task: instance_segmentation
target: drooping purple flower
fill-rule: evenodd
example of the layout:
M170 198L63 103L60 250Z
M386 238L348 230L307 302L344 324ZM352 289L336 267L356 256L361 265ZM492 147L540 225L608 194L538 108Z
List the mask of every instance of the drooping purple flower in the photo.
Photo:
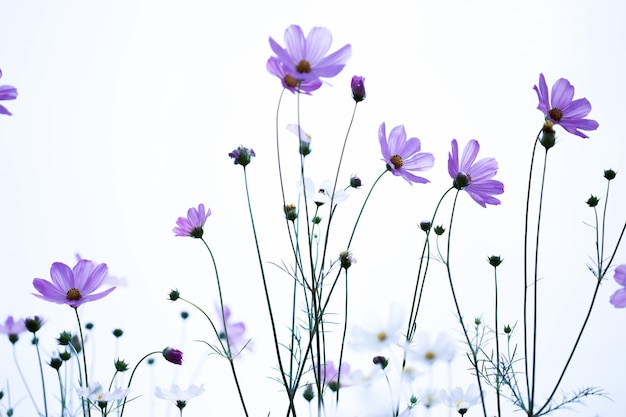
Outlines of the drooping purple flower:
M299 82L301 90L309 92L321 86L320 78L328 78L336 76L343 68L351 55L351 46L348 44L327 56L332 42L332 36L329 30L323 27L313 27L306 38L299 25L291 25L286 30L284 36L286 47L280 46L273 38L269 38L270 45L277 58L278 62L270 58L267 65L268 69L271 73L280 77L284 86L292 91L297 90ZM301 86L304 82L316 81L307 85L306 90Z
M168 347L162 351L162 353L163 357L169 362L174 364L181 365L182 365L183 359L183 354L180 350Z
M589 137L578 129L587 131L596 130L599 125L597 121L585 118L590 112L592 107L586 98L582 98L573 100L574 94L574 88L567 79L561 78L555 82L552 88L551 95L549 95L547 85L543 74L540 74L539 81L539 86L533 87L537 94L539 100L538 109L544 113L546 120L560 125L568 132L583 138Z
M615 291L610 298L610 302L614 307L618 308L622 308L626 307L626 264L620 264L615 270L614 278L617 283L624 287Z
M385 123L382 123L379 128L378 136L384 160L392 174L403 178L412 185L414 183L427 183L430 181L420 176L415 175L410 171L424 171L433 167L434 163L434 156L429 153L420 152L421 148L421 144L419 138L411 138L407 140L407 136L405 130L404 125L400 125L393 128L387 139Z
M96 264L91 261L82 259L71 270L69 266L59 262L53 263L50 270L51 282L36 277L33 281L33 285L40 294L32 294L37 297L51 302L68 305L75 308L87 302L101 299L113 291L117 287L112 287L100 293L93 293L101 287L105 280L108 273L108 268L106 264Z
M498 162L493 158L484 158L475 162L480 146L476 140L470 140L466 146L460 159L459 158L457 141L453 138L452 143L452 150L449 154L448 167L449 174L452 178L454 187L458 189L467 191L474 201L484 207L488 204L495 205L501 204L499 200L493 196L504 193L504 185L499 181L491 179L496 175L498 168Z
M0 334L5 334L8 336L11 343L14 344L18 341L20 333L26 332L27 330L24 319L20 319L16 320L12 316L8 316L4 324L0 324Z
M351 87L353 99L357 102L363 101L366 96L364 85L364 77L354 75L351 81Z
M0 100L12 100L16 98L18 94L16 88L12 86L6 85L0 85ZM13 114L2 105L0 105L0 114L11 115ZM2 76L2 72L0 69L0 79Z
M176 236L187 236L197 238L201 238L203 235L203 227L207 219L212 214L210 209L205 210L204 204L199 204L197 209L193 207L188 210L187 217L179 217L176 223L178 225L172 229Z

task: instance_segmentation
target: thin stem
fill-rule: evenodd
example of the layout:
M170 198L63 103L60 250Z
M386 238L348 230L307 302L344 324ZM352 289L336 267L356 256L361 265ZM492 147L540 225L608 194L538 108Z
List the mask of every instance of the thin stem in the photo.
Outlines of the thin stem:
M293 403L295 392L287 382L282 361L274 317L271 304L263 262L254 219L249 191L246 167L244 166L243 168L247 202L253 234L261 275L270 321L274 343L275 352L277 359L281 376L289 399L289 406L292 411L294 417L296 414L295 407Z
M532 356L532 371L531 394L529 401L529 412L532 413L534 408L535 385L536 377L536 362L537 354L536 350L537 340L537 327L538 305L538 277L539 255L539 248L542 208L546 174L548 152L546 151L544 157L544 161L542 173L537 220L535 247L534 276L534 286L533 290L534 294L533 301L533 333Z
M59 383L60 392L61 406L61 417L65 417L66 403L65 395L64 391L62 379L59 369L56 369Z
M355 233L360 220L366 205L376 185L379 181L389 170L387 169L379 175L374 182L371 187L363 203L356 220L347 245L345 250L349 249Z
M26 380L17 359L16 353L15 344L12 344L12 351L15 364L19 374L23 382L29 396L36 410L38 415L42 415L33 396Z
M343 361L344 348L347 330L348 316L348 271L349 270L345 269L345 292L344 315L344 323L341 342L339 360L337 371L338 372L337 379L336 404L338 404L339 400L339 393L341 389L341 369Z
M87 363L85 349L84 339L82 327L77 307L74 308L79 330L81 347L83 359L84 376L85 388L89 388L88 381L88 376ZM81 399L83 406L83 412L85 416L84 406L87 405L87 416L91 417L91 409L88 399L86 402L84 398Z
M128 388L130 388L133 378L140 364L146 359L150 356L158 353L162 353L162 351L155 351L147 354L139 360L133 369L131 373L127 387ZM127 401L127 397L125 397L122 406L120 414L120 417L122 417L124 412L125 406Z
M498 417L501 417L501 394L500 390L501 382L500 355L499 335L498 312L498 289L497 268L498 267L494 266L494 311L495 331L496 353L496 389L497 403Z
M452 238L453 221L459 190L456 192L450 218L448 239L445 263L450 286L455 306L461 327L467 343L472 355L472 364L474 368L478 386L480 393L483 412L484 417L487 417L486 408L478 364L477 357L477 350L473 345L470 339L466 328L463 319L452 280L452 276L450 264L450 250Z
M37 354L40 373L42 387L42 391L44 404L44 412L46 417L48 416L47 401L45 382L43 371L41 356L39 346L38 338L36 337L36 333L33 333L33 337L36 342L35 345L36 350Z

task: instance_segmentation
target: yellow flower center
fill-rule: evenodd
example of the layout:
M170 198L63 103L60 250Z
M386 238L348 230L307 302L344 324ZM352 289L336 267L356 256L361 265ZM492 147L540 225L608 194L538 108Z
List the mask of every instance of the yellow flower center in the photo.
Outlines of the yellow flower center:
M388 336L387 336L386 332L382 331L378 333L377 336L378 341L382 342L386 340Z
M309 73L311 70L311 65L308 61L304 60L301 60L296 66L296 70L300 73Z
M549 111L549 116L555 121L559 123L563 116L563 111L557 108L554 108Z
M393 155L390 159L390 161L393 165L395 169L398 169L402 167L403 165L403 159L401 156L397 155Z
M79 290L75 288L71 288L71 289L67 291L66 295L66 299L72 301L76 301L82 298L82 296Z
M428 360L434 360L436 358L436 354L434 352L430 351L429 351L425 353L424 357Z

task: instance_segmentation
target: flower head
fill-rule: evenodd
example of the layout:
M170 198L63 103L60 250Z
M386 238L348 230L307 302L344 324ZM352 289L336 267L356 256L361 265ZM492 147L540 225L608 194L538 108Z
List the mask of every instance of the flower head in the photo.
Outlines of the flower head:
M364 77L354 75L351 81L351 87L353 99L357 102L363 101L366 96L364 85Z
M466 146L460 159L459 158L457 142L455 138L452 142L452 150L449 154L448 167L448 171L453 180L454 187L460 190L462 189L468 192L472 199L483 207L487 204L495 205L500 204L500 200L493 196L504 193L504 185L499 181L491 179L497 173L498 167L497 161L493 158L485 158L475 162L480 146L476 140L470 140Z
M106 392L99 383L92 384L88 387L78 388L78 392L81 397L86 399L93 404L97 405L100 409L105 410L107 407L108 403L126 398L129 392L129 389L118 388L112 391Z
M612 294L610 298L610 302L614 307L618 308L622 308L626 307L626 264L620 264L615 270L614 278L617 283L624 287L624 288L619 289Z
M177 384L172 384L169 390L160 387L156 387L155 392L155 396L159 398L175 402L177 407L181 410L186 406L186 402L190 399L196 397L200 395L204 392L204 385L197 386L195 385L190 385L187 390L182 390Z
M8 316L4 324L0 324L0 333L8 335L10 342L14 344L19 340L19 334L27 331L25 324L24 319L20 319L16 320L12 316Z
M472 405L475 405L480 399L480 392L478 388L475 384L471 384L465 392L461 387L457 387L449 393L444 390L441 391L440 396L443 402L452 408L456 409L460 415L464 415Z
M231 318L231 311L228 306L224 305L224 312L225 330L223 325L218 334L221 339L226 340L226 333L228 336L228 340L231 350L236 355L240 353L248 344L248 340L245 336L246 327L243 322L234 322ZM217 304L216 306L216 311L221 318L221 310ZM220 319L219 323L223 323Z
M333 391L336 392L341 387L351 386L350 375L350 365L347 363L342 363L339 370L334 365L333 361L328 361L320 366L322 376L321 381ZM317 366L314 365L314 371L317 375Z
M543 73L539 75L539 86L533 87L537 94L539 100L538 109L544 113L546 119L556 124L560 125L568 132L587 139L589 137L578 129L589 131L597 129L599 125L597 121L583 118L591 112L591 106L588 100L584 98L573 100L574 94L574 88L567 79L561 78L554 83L550 97L547 86Z
M320 78L328 78L336 76L343 68L351 55L351 46L348 44L331 54L327 55L332 42L332 36L329 30L323 27L313 27L306 38L299 25L291 25L286 30L284 36L286 47L280 46L273 38L269 39L270 45L276 56L269 59L267 65L268 71L282 79L283 86L293 92L300 90L307 92L314 91L322 85Z
M245 167L251 162L251 158L256 156L254 150L241 146L240 146L234 150L227 155L232 158L235 165L239 164Z
M437 337L433 343L426 332L418 334L414 343L407 347L408 356L421 361L431 366L435 361L440 360L447 362L452 361L456 354L456 349L454 341L448 334L441 332Z
M0 85L0 100L12 100L16 98L18 94L16 88L12 86L6 85ZM13 114L2 105L0 105L0 114L11 115ZM0 69L0 79L2 76L2 72Z
M183 354L180 350L168 347L162 351L162 353L163 357L169 362L174 364L181 365L182 365L183 359Z
M108 272L108 268L106 264L96 264L91 261L82 259L71 270L69 266L59 262L53 263L50 270L52 282L37 278L33 279L33 285L40 294L32 294L37 297L48 301L60 304L67 304L71 307L75 308L87 302L101 299L113 291L117 287L112 287L99 293L93 293L100 288L106 279Z
M197 238L201 238L203 235L203 227L207 219L212 214L210 209L205 210L204 204L199 204L197 209L193 207L188 210L187 217L179 217L176 222L177 226L172 229L176 236L187 236Z
M393 175L400 176L412 185L414 183L429 183L427 179L415 175L410 171L424 171L430 169L434 164L434 158L433 154L420 152L421 148L421 144L419 138L411 138L407 140L407 136L403 125L393 127L387 139L385 123L382 123L379 128L378 136L383 156L383 160L387 163L387 167L391 171Z
M311 153L311 139L312 139L311 135L304 131L299 125L295 124L287 124L287 130L288 130L298 137L300 145L299 146L299 151L302 156L306 156Z
M335 189L333 196L333 182L330 180L323 180L317 188L310 178L304 178L304 186L306 194L306 197L314 201L317 206L320 206L324 204L330 204L332 199L333 205L346 201L349 195L342 189Z
M395 306L392 306L387 318L381 317L380 312L373 312L366 316L362 321L362 325L354 325L351 334L351 347L356 350L365 351L373 351L378 354L383 349L397 343L400 337L404 318L401 310Z

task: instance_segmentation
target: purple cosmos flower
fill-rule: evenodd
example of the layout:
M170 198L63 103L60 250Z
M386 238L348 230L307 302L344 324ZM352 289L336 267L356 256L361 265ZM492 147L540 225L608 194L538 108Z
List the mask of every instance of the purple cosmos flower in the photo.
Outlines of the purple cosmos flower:
M183 354L180 350L168 347L162 351L162 353L163 357L169 362L174 364L181 365L182 365L183 358Z
M16 98L18 94L16 88L12 86L6 85L0 85L0 100L12 100ZM0 114L11 115L13 114L7 109L4 106L0 105ZM0 69L0 79L2 76L2 72Z
M351 87L353 99L357 102L363 101L366 96L364 85L364 77L354 75L351 81Z
M19 334L27 331L24 319L14 320L13 316L8 316L4 324L0 324L0 334L7 334L11 343L14 344L19 340Z
M388 140L386 134L385 122L379 126L378 136L383 156L383 160L387 163L387 167L394 175L403 177L408 183L428 183L429 180L415 175L409 171L424 171L430 169L434 164L434 158L433 154L420 152L421 144L419 138L411 138L407 140L404 125L395 126L391 131Z
M626 264L620 264L615 270L614 278L617 283L624 287L624 288L619 289L612 294L610 298L610 302L614 307L618 308L622 308L626 307Z
M328 29L321 27L313 27L306 38L298 25L292 25L286 29L284 37L286 48L282 47L270 37L269 42L276 57L271 57L266 66L271 73L280 77L284 87L293 91L298 88L300 82L300 89L307 92L313 91L321 86L320 78L334 77L342 70L351 55L351 46L347 44L332 54L326 56L332 42L332 35Z
M329 361L321 365L322 380L331 390L336 392L341 387L346 387L352 385L352 383L350 376L350 365L347 363L342 363L338 371L333 361ZM317 374L317 365L314 370Z
M544 113L546 120L560 125L568 132L587 139L589 137L577 129L580 129L588 131L597 129L599 125L595 120L587 119L583 119L591 112L591 106L588 100L584 98L573 100L574 94L574 88L567 79L561 78L553 85L550 98L544 75L540 73L539 86L533 87L537 94L539 101L538 109Z
M228 337L231 350L235 355L239 354L244 347L249 343L245 336L246 327L243 322L233 322L231 319L231 311L229 307L225 305L224 308L224 317L226 325L226 330L228 334ZM226 338L226 333L222 327L219 332L220 339L225 340ZM216 306L216 311L221 318L221 310L217 304Z
M493 196L504 193L504 185L499 181L491 179L497 173L498 167L497 161L493 158L484 158L475 162L480 146L476 140L470 140L466 146L460 160L458 153L458 147L456 139L452 140L452 151L449 155L448 166L449 175L452 177L454 187L460 190L462 189L468 192L472 199L485 208L487 204L496 205L500 204L500 200Z
M197 238L201 238L203 235L203 227L207 219L212 214L210 209L205 210L204 204L199 204L197 209L192 207L188 210L187 217L179 217L176 223L178 225L172 229L176 236L187 236Z
M67 304L75 309L84 303L103 298L116 288L112 287L102 292L93 294L104 282L108 273L108 268L106 264L95 264L88 260L80 260L71 270L69 266L59 262L53 263L50 270L52 282L37 278L33 279L33 285L40 294L32 294L37 297L52 302L62 304Z

